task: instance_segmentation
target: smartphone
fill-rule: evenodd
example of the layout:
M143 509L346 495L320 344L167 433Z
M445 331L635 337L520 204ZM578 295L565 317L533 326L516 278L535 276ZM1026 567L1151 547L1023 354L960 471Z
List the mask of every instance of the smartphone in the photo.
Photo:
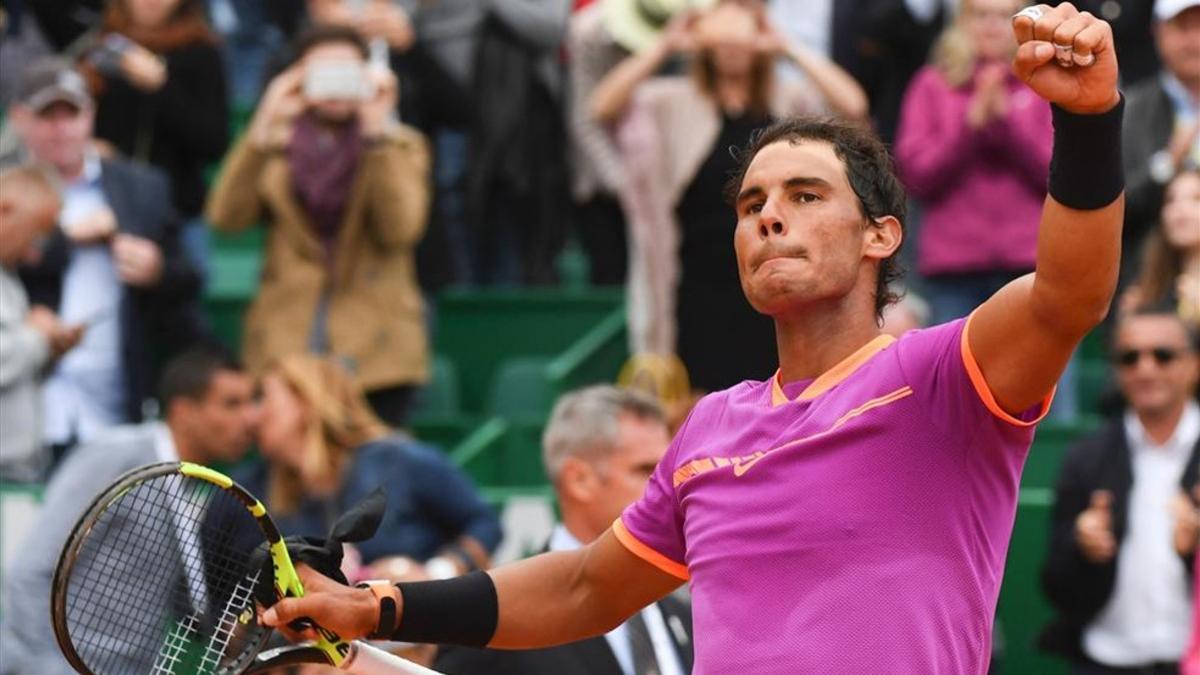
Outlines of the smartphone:
M353 61L330 61L315 61L306 68L303 90L305 98L309 100L336 100L357 101L367 98L369 89L365 71L362 63Z

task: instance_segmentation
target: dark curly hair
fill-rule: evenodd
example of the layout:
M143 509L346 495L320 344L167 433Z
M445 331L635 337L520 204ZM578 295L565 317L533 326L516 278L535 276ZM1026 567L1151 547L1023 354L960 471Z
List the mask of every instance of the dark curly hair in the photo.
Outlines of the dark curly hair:
M906 196L903 186L895 174L892 160L886 147L873 131L865 126L835 118L802 116L784 119L756 132L746 147L737 153L738 167L725 188L725 198L732 205L735 201L750 163L764 147L779 142L797 144L803 141L819 141L829 143L837 156L844 164L849 184L857 197L861 214L869 220L892 215L903 225L906 214ZM900 299L900 295L892 289L892 284L903 277L904 271L898 257L899 249L880 263L875 292L875 308L877 319L881 320L884 308Z

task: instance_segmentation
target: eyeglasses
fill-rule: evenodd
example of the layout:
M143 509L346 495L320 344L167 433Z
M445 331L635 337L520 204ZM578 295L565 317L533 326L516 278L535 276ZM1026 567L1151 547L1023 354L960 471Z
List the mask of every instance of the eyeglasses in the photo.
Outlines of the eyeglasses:
M1130 368L1136 366L1144 355L1150 355L1158 366L1165 366L1180 357L1181 350L1168 347L1157 347L1143 350L1131 349L1119 351L1114 360L1118 365L1124 368Z

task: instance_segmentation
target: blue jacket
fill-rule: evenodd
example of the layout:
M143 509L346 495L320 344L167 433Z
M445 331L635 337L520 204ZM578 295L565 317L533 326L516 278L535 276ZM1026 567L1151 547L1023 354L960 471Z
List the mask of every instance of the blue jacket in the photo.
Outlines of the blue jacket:
M383 486L387 499L387 507L379 529L371 539L355 544L367 564L385 556L404 555L423 561L434 556L443 547L465 535L477 540L491 553L503 537L498 517L483 500L469 478L439 450L410 439L389 437L360 446L346 471L341 488L333 500L303 498L295 512L286 515L278 513L266 503L284 536L294 535L324 537L337 517L377 487ZM239 483L261 498L266 498L266 466L258 463Z

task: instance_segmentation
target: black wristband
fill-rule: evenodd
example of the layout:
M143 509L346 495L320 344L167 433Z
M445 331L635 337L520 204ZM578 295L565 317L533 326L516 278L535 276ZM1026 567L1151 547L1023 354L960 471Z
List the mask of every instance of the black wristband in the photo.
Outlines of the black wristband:
M1107 112L1092 115L1071 113L1052 104L1054 141L1049 173L1048 192L1060 204L1077 210L1094 210L1111 204L1124 191L1125 181L1121 145L1121 135L1124 101L1123 95L1117 105Z
M451 644L476 647L485 647L494 635L498 620L498 599L494 583L486 572L476 571L464 576L444 580L398 584L402 600L400 623L392 638L399 641L434 644Z

